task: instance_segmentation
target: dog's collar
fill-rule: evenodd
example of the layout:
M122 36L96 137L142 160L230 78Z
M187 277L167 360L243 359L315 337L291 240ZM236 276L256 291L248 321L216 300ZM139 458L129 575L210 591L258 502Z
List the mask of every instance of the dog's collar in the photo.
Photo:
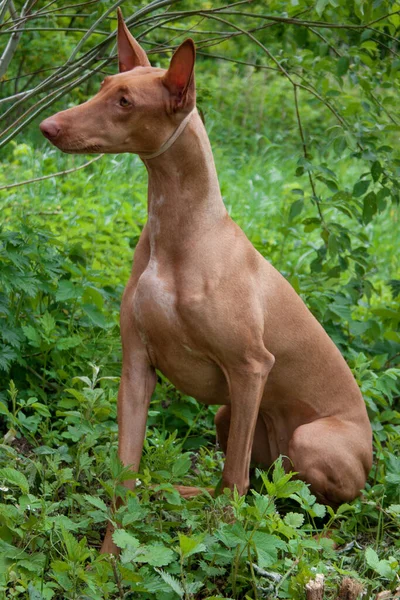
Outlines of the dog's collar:
M172 134L161 146L158 150L153 153L139 153L140 158L147 160L150 159L155 158L161 155L169 149L179 137L183 132L187 125L194 112L196 112L196 107L190 111L177 128Z

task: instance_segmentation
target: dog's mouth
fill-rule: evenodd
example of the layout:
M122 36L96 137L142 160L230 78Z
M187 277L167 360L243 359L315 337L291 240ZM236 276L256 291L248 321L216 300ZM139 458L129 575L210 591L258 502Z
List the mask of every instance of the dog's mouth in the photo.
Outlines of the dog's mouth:
M58 145L57 143L57 147L63 152L69 154L93 154L102 153L103 151L100 145L92 145L81 147L66 146Z
M56 140L52 142L59 150L65 153L70 154L91 154L102 153L104 150L100 144L81 144L65 143L61 140Z

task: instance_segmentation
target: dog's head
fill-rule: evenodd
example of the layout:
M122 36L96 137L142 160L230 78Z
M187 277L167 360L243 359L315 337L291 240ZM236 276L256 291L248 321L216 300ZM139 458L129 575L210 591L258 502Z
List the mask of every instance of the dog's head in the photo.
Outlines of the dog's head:
M168 70L151 67L146 53L130 33L118 8L118 46L119 74L106 77L102 83L99 92L90 100L80 105L58 113L44 120L40 125L43 135L62 151L69 153L113 153L130 152L142 154L155 152L174 131L183 119L195 107L195 87L194 76L195 48L193 40L189 39L182 43L173 55Z

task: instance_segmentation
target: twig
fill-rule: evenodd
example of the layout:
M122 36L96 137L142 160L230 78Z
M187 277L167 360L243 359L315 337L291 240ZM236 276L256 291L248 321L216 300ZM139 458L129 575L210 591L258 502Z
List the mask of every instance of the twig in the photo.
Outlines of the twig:
M60 176L64 176L71 173L78 171L88 166L101 158L105 154L100 154L82 165L66 170L43 176L23 181L3 186L0 187L0 191L9 189L41 181Z
M114 556L112 556L111 559L111 563L115 581L116 584L118 589L119 597L123 600L125 596L124 593L120 576L117 569L116 560Z
M324 574L316 574L315 580L311 580L307 583L305 587L307 600L323 600L324 590Z
M400 10L397 10L386 14L374 20L364 24L357 25L349 23L344 24L340 24L321 21L304 20L295 18L266 15L255 13L251 13L240 11L231 11L222 9L221 14L229 14L254 18L259 18L279 23L289 24L307 27L316 27L328 29L345 29L362 30L371 28L372 25L381 21L391 16L399 14Z
M41 380L43 384L52 389L56 391L60 391L58 390L60 389L58 385L49 381L42 375L36 371L29 365L25 365L26 369L29 371Z
M348 577L344 577L342 581L339 590L337 600L357 600L361 595L363 591L363 585L357 581Z

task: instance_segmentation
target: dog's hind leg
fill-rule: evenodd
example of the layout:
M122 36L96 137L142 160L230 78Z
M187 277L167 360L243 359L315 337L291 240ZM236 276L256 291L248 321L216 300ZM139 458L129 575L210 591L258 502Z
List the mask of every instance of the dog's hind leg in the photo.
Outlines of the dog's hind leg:
M326 417L300 426L295 430L289 443L289 457L293 463L293 470L298 473L299 478L310 484L311 490L321 502L334 506L353 500L364 486L372 461L372 440L365 433L362 422L356 424L343 421L336 417Z

